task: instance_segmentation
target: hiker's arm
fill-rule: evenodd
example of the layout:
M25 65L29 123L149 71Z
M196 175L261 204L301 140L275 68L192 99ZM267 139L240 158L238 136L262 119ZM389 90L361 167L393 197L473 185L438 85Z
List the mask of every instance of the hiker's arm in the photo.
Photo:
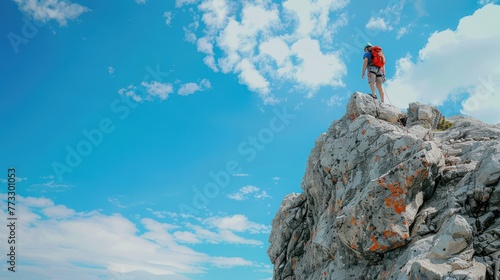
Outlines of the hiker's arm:
M364 58L364 60L362 70L362 74L361 76L363 80L364 78L364 77L368 63L368 58Z

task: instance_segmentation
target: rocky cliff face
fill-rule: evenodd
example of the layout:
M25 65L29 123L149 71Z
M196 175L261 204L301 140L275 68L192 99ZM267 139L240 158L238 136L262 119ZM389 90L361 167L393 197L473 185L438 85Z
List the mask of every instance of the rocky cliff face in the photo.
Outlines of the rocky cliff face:
M453 126L443 131L437 129L444 122L441 113L433 107L412 103L408 109L406 128L399 119L402 112L393 106L381 103L365 94L356 93L350 98L345 116L331 125L327 132L319 136L309 157L302 185L303 193L287 195L273 221L268 254L274 266L274 279L298 280L345 279L500 279L500 186L500 126L490 126L468 117L454 117L449 119Z

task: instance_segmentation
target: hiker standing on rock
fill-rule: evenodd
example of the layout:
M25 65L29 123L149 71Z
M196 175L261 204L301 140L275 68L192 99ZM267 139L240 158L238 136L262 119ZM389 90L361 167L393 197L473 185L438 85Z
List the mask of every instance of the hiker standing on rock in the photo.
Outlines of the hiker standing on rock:
M384 91L382 85L383 82L385 82L385 57L382 52L381 48L377 46L373 46L369 43L367 43L364 49L362 74L362 79L364 79L365 74L368 69L368 82L372 93L371 96L376 99L377 99L375 87L375 83L380 95L380 97L382 102L384 102Z

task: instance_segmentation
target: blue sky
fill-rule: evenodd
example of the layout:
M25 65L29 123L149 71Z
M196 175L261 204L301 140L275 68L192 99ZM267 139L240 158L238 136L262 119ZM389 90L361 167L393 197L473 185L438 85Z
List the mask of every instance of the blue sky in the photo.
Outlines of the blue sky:
M415 101L437 106L447 116L462 114L472 116L488 123L499 123L500 53L496 48L500 43L500 6L493 1L372 1L368 3L346 0L228 1L224 0L112 1L15 0L0 2L0 51L2 55L0 91L0 125L3 137L0 147L0 169L5 173L0 191L2 223L7 223L7 168L16 168L17 261L14 279L231 279L272 279L272 266L266 255L271 221L286 194L299 191L308 155L318 135L326 131L330 123L343 115L349 96L355 91L368 92L367 80L361 79L362 47L367 41L382 46L388 60L386 89L391 103L403 109ZM0 248L3 261L7 255L6 230L1 230ZM7 263L2 261L0 276L12 276Z

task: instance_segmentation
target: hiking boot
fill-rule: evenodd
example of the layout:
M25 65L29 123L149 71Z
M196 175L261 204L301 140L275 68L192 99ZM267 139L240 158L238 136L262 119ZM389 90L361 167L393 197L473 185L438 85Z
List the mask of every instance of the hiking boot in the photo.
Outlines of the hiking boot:
M372 94L370 96L375 99L378 99L376 95Z

